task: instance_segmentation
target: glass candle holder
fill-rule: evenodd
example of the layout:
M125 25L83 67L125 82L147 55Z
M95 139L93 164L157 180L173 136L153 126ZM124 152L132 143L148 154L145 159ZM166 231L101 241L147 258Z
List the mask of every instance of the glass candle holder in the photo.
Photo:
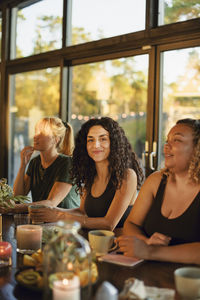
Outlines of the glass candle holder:
M44 281L45 285L44 294L44 299L48 300L51 298L58 300L64 299L77 300L81 299L83 300L90 299L91 295L91 266L92 262L91 251L88 241L78 234L78 230L80 229L80 224L77 222L68 222L60 221L57 223L58 233L44 246ZM72 296L69 299L67 294ZM80 280L80 289L78 283Z
M12 264L12 258L11 260L12 252L12 247L10 243L5 241L1 241L0 244L0 267L4 267L9 266Z
M36 225L30 225L26 224L28 225L18 225L17 227L17 231L16 235L17 239L17 252L24 254L30 254L36 251L41 248L42 238L42 226Z

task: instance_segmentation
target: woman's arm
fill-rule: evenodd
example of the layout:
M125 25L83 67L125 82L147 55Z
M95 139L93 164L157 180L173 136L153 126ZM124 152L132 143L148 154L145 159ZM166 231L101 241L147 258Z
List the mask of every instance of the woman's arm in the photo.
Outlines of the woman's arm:
M135 194L136 190L137 182L137 178L135 172L131 169L128 170L127 178L123 181L122 186L119 190L116 191L114 198L110 207L105 217L96 217L92 218L88 217L85 213L84 207L85 199L85 193L81 198L81 204L79 209L68 210L64 209L54 208L49 208L48 211L44 208L43 213L39 208L40 213L36 212L37 216L31 213L31 214L35 221L39 221L43 219L45 221L52 222L56 221L60 219L67 220L72 219L70 220L75 220L81 223L82 227L91 229L92 228L113 230L121 218L131 201Z
M52 187L52 189L51 189L47 199L35 202L34 203L34 204L47 205L55 207L59 205L62 201L68 194L70 191L72 187L72 185L68 183L64 182L55 182Z
M39 201L32 203L33 202L22 204L16 204L15 207L10 209L6 209L6 212L13 212L17 213L22 212L27 212L28 210L28 206L35 204L38 205L43 205L55 207L59 205L59 204L67 195L70 192L72 185L64 182L55 182L49 194L47 199Z
M40 205L41 203L45 205L47 205L46 207L43 207L36 210L37 209L29 209L29 213L32 220L36 222L56 222L59 220L68 220L79 221L83 227L83 225L86 217L84 209L85 194L84 193L81 197L81 201L80 206L79 208L69 209L65 209L52 206L48 206L47 203L45 201L42 203L42 201L36 202L36 206L38 204Z
M124 235L119 237L117 240L120 250L126 255L132 253L132 256L134 256L134 248L133 241L134 237L136 237L143 241L147 244L152 245L163 245L167 246L172 238L158 232L155 232L151 237L147 237L145 233L144 233L142 229L144 221L149 210L153 202L159 186L162 175L160 172L155 172L147 178L141 189L134 205L124 225L123 230Z
M156 172L152 174L145 180L145 181L140 191L133 207L127 219L124 224L123 230L123 234L129 236L135 236L147 242L148 239L142 230L142 227L147 214L152 204L156 194L161 178L161 174L160 172Z
M127 176L125 180L124 178L122 185L120 189L116 191L114 198L111 204L105 217L94 217L92 218L85 215L81 217L77 217L77 221L81 223L83 227L90 229L96 228L97 229L102 229L113 230L116 226L134 197L135 197L137 184L137 177L135 171L131 169L127 169ZM82 202L83 204L84 206L84 202Z
M29 161L34 150L34 148L30 146L27 146L21 151L20 156L21 161L19 170L14 183L13 190L15 196L18 195L26 195L29 193L30 189L30 177L26 174L25 173L26 167Z
M136 238L134 240L134 247L135 257L136 257L149 260L155 260L173 262L181 263L200 264L200 242L181 244L182 245L168 246L162 246L148 245L143 241ZM131 253L127 253L126 256L130 256Z

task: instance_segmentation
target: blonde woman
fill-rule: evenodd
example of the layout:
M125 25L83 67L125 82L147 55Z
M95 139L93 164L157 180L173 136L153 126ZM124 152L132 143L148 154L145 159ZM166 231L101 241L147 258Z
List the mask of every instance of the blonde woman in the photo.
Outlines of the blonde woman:
M26 146L21 152L21 164L17 176L15 180L13 189L15 195L27 195L31 190L32 197L32 201L38 204L43 204L56 207L57 206L64 208L74 208L79 207L80 203L79 195L76 192L71 180L69 171L71 167L72 160L71 155L74 147L73 130L69 124L56 117L45 117L38 121L35 127L34 144L33 146ZM29 204L17 204L12 211L17 212L26 212ZM32 155L35 150L40 152L39 155L30 160ZM26 170L28 162L29 164L27 171Z

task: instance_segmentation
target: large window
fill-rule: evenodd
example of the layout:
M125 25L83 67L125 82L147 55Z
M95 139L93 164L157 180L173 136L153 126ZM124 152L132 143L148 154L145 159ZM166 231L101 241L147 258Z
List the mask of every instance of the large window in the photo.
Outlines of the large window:
M199 117L200 102L199 98L200 32L199 28L200 14L200 1L184 0L51 0L0 0L0 7L0 74L0 130L1 134L0 145L0 178L7 177L12 184L19 166L19 157L22 147L32 142L34 123L44 115L58 115L65 120L71 122L75 133L79 130L81 124L92 117L109 116L117 120L124 129L135 151L145 164L146 176L160 167L162 160L161 151L168 129L179 119L186 116Z
M40 53L61 48L62 42L62 16L63 0L44 0L42 1L36 2L36 4L22 8L19 7L12 10L13 20L12 18L12 23L16 22L14 23L12 28L16 30L12 32L12 59L13 58L18 57L23 57ZM16 41L16 44L13 42Z
M16 176L20 163L20 152L26 145L32 145L34 133L34 128L37 121L44 116L51 116L59 114L59 79L60 73L59 68L54 68L43 70L17 74L11 76L10 81L10 125L9 158L9 184L12 184Z
M118 121L125 131L131 143L133 148L140 158L144 149L144 145L146 136L146 120L148 73L148 55L138 56L118 59L83 65L73 67L72 94L72 112L71 121L76 133L81 124L90 118L101 116L109 116Z
M162 122L160 138L160 152L163 154L163 148L167 133L171 127L175 124L177 120L185 118L193 118L200 119L200 51L200 47L191 48L169 51L162 53L163 67L163 78L162 105L161 118ZM163 161L163 156L162 156L160 161Z
M102 39L115 36L138 31L145 29L145 12L146 0L83 0L72 0L72 44L84 43L89 41Z

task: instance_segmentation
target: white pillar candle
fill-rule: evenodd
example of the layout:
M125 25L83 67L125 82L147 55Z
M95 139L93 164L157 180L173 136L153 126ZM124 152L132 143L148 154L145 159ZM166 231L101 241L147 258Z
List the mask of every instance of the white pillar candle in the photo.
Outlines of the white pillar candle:
M41 248L42 236L42 226L36 225L32 225L26 224L28 225L21 225L17 226L17 231L16 235L17 239L17 251L23 253L30 253L36 251Z
M53 286L53 300L80 300L80 281L78 276L75 276L71 279L65 279L58 281L54 281Z

